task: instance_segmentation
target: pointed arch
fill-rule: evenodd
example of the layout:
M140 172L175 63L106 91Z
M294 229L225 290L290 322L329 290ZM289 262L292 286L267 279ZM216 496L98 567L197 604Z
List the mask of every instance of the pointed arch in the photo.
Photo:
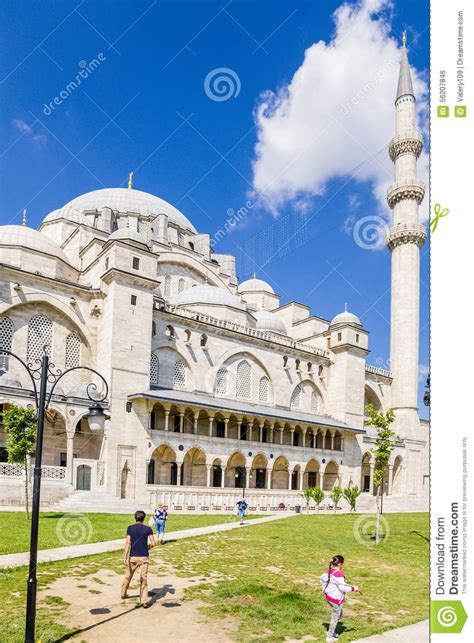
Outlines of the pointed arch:
M245 399L251 399L252 395L252 369L250 363L244 358L237 366L237 374L236 391L237 397Z
M150 360L150 384L158 385L159 381L159 360L158 356L152 352Z
M185 363L182 359L178 358L174 363L173 384L173 388L178 389L186 389L187 383L187 371Z
M50 358L52 353L53 331L52 322L50 318L43 314L32 316L28 323L27 348L27 362L33 362L43 356L43 351L44 349Z
M228 369L225 367L221 367L217 372L215 384L215 395L227 395L229 386L228 385Z
M13 322L9 317L5 316L0 316L0 348L5 350L12 351L13 336L14 330ZM0 354L0 368L8 371L9 356L5 354Z
M270 379L265 375L260 378L259 383L259 401L264 403L269 402L270 394Z
M81 337L77 333L73 332L67 335L66 340L65 363L65 368L70 368L79 366L81 362L81 354L82 344Z

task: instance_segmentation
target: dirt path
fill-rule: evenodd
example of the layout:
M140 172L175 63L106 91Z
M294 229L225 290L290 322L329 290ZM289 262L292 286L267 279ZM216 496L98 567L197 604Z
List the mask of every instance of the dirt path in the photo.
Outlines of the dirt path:
M209 620L198 611L202 603L192 600L183 600L184 589L193 585L210 579L200 578L182 578L175 575L172 568L161 565L159 569L153 566L148 575L148 588L151 595L149 609L138 607L138 582L134 579L129 591L130 598L121 601L119 593L123 576L105 569L87 576L72 576L59 579L39 595L40 607L59 605L61 599L70 604L56 620L78 629L73 640L84 642L116 643L121 642L133 643L148 640L191 642L206 642L217 641L226 643L234 640L232 635L237 625L231 621Z

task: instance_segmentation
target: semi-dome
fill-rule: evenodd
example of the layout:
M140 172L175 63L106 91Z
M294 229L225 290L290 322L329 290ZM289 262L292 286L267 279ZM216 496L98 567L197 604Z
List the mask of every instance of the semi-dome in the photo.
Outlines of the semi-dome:
M0 245L11 246L18 246L35 250L42 253L52 255L68 263L70 263L63 250L51 239L42 233L32 228L22 225L7 225L5 226L0 226Z
M106 188L88 192L73 199L61 208L50 213L45 220L50 220L49 217L62 217L67 218L72 209L81 213L86 211L101 210L108 207L115 212L131 212L146 216L155 216L159 214L165 214L169 217L169 221L179 226L195 233L195 228L185 216L176 208L164 200L154 195L136 189L118 188Z
M147 241L145 239L140 233L131 229L127 227L115 230L109 237L108 241L116 240L133 241L144 245L148 247Z
M13 375L9 372L4 370L0 370L0 386L8 387L13 388L22 388L22 385L19 379Z
M252 278L244 281L238 286L238 293L253 292L264 292L274 294L273 288L266 282L262 280L255 277L255 274Z
M344 311L335 316L332 320L330 324L332 326L338 324L344 323L345 324L349 323L353 323L361 325L360 319L354 314L349 312L346 307Z
M287 329L284 323L279 316L272 312L263 310L252 313L254 317L257 321L256 326L257 329L286 335L287 333Z
M189 288L173 296L169 300L169 304L177 306L184 306L192 304L215 305L229 306L235 308L244 309L242 302L235 296L225 289L206 284Z
M57 220L62 218L70 222L87 225L87 220L83 214L74 208L65 206L65 207L54 211L47 215L43 220L42 225L46 223L50 223Z

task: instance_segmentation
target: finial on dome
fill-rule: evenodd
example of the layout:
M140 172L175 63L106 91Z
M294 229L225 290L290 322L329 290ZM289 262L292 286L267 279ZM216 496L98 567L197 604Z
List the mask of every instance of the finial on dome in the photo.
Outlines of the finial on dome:
M133 185L133 172L130 172L129 175L128 185L128 189L132 189Z
M253 275L253 279L256 279L256 273L254 270Z
M406 34L406 30L404 30L402 36L402 43L404 48L406 45L406 41L407 39Z
M345 302L345 304L344 311L347 312L347 302Z
M27 222L26 215L27 212L25 207L23 210L22 222L22 226L27 226Z

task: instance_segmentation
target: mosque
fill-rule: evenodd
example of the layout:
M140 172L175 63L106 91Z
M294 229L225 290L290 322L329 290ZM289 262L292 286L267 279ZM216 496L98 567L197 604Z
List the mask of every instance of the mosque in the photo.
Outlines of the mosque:
M88 366L100 372L110 385L106 405L110 417L101 433L92 433L87 422L89 373L78 370L64 377L54 391L46 418L43 454L43 506L58 509L117 511L150 506L162 499L174 511L219 511L230 509L243 493L256 511L270 511L282 503L292 508L306 486L320 485L328 495L334 485L361 487L361 507L373 507L373 428L364 425L365 404L384 410L394 408L398 438L384 482L384 504L391 509L415 510L428 506L428 425L418 416L419 290L419 254L427 235L417 213L425 190L415 171L423 140L415 124L415 103L406 48L404 43L395 104L397 129L387 148L396 171L387 199L394 216L386 242L392 258L390 372L367 364L370 335L357 316L346 309L327 320L311 312L303 302L284 303L269 284L255 276L239 283L234 256L213 252L209 234L198 232L184 214L161 198L133 188L100 189L79 196L47 215L37 230L24 225L0 226L0 346L33 363L46 350L57 369ZM29 378L16 360L0 355L0 413L11 404L32 406ZM24 472L9 462L0 414L0 504L13 505L23 502Z

